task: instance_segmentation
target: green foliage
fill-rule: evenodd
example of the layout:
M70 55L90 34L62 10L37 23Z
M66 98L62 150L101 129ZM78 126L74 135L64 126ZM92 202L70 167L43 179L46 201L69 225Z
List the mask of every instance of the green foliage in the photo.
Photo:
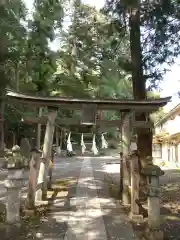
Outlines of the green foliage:
M179 1L175 0L159 1L150 1L146 0L144 1L140 1L140 5L139 9L140 13L141 40L141 44L143 59L143 64L144 76L145 81L149 80L149 87L150 89L158 87L159 80L162 80L163 75L171 64L174 63L174 59L180 54L180 40L179 42L180 37L179 33L180 29L180 17L179 13L180 7ZM105 6L104 11L109 17L116 28L120 33L124 32L128 36L129 34L129 28L128 23L129 13L136 3L136 1L113 0L109 1L107 0ZM128 69L127 65L123 64L128 62L124 60L121 64L124 70L127 71ZM131 62L129 63L129 68L132 69Z
M9 1L11 0L7 1L2 1L0 4L0 14L1 18L0 25L0 32L1 36L0 43L0 69L1 81L0 88L1 94L3 93L5 88L10 81L12 77L15 70L15 65L17 61L21 58L21 52L22 44L21 44L24 40L26 32L25 28L24 28L20 22L20 20L21 20L25 19L26 11L23 1L19 0L15 1Z
M7 86L14 90L35 95L65 96L93 98L133 98L131 72L129 33L127 30L127 15L125 10L128 10L127 2L123 4L126 1L114 1L106 7L107 12L112 12L111 16L98 11L94 8L87 5L83 4L78 0L74 0L71 9L67 11L67 1L58 0L54 1L48 0L35 0L34 5L34 10L31 21L27 17L27 11L22 0L7 0L4 4L0 3L0 31L1 35L0 44L0 70L1 80L0 89L2 93ZM142 40L143 50L143 63L145 74L147 74L149 79L154 79L160 73L158 68L163 59L168 61L179 52L174 48L168 48L170 37L163 38L163 31L170 34L174 31L172 46L175 46L175 36L178 31L179 25L175 27L175 23L170 23L170 17L178 18L178 11L170 7L169 11L166 4L162 6L153 4L144 9L145 3L141 10L141 24L143 28L149 30L143 32ZM23 106L17 106L13 103L7 103L5 114L5 118L10 131L15 131L22 134L22 129L29 131L29 126L26 127L21 120L27 114L34 116L38 114L34 110ZM71 117L75 118L79 117L79 113L68 110L59 110L58 115L60 118ZM60 38L60 49L56 52L51 50L50 45L57 36ZM119 113L112 112L104 112L104 119L119 119ZM70 19L70 26L63 28L63 22L66 18ZM147 51L149 41L151 41L152 47ZM156 81L151 81L151 87L156 85ZM176 1L171 1L175 7ZM169 16L168 17L165 23L165 16ZM147 17L145 14L145 9L147 12ZM14 109L18 108L19 112Z
M62 0L56 1L51 4L52 1L48 0L40 1L36 0L34 4L35 10L32 17L32 21L28 20L26 9L22 1L18 0L14 1L8 0L10 1L4 1L4 4L0 4L1 19L0 24L1 37L0 42L0 65L1 83L0 87L4 93L5 87L9 87L14 90L34 95L41 94L49 94L52 90L53 80L53 74L56 70L56 62L55 53L50 49L49 44L55 37L55 32L58 28L60 30L62 26L63 16ZM37 112L32 109L30 109L25 106L16 105L13 103L8 103L6 106L4 115L8 126L8 131L20 134L25 134L25 132L33 133L30 126L25 125L21 120L25 115L29 114L35 116Z
M63 8L61 0L55 1L46 0L40 1L41 0L36 0L34 4L35 10L33 16L33 20L29 22L29 26L30 30L28 38L28 49L27 54L28 72L32 78L32 82L36 85L36 91L42 93L46 95L50 92L49 86L53 74L56 70L56 62L55 53L49 49L49 41L53 41L55 38L55 29L61 28L62 24L63 16Z
M76 1L75 0L72 16L72 22L68 30L67 29L61 37L61 42L62 46L59 52L58 66L58 70L56 74L56 82L57 86L60 86L61 92L64 95L83 97L100 97L127 98L131 96L131 85L129 79L120 66L118 61L124 56L127 56L127 48L125 39L118 40L118 31L111 36L112 30L112 26L104 14L100 13L96 9Z
M163 108L160 108L158 112L152 114L151 117L154 123L158 122L159 121L164 117L166 113L165 113Z

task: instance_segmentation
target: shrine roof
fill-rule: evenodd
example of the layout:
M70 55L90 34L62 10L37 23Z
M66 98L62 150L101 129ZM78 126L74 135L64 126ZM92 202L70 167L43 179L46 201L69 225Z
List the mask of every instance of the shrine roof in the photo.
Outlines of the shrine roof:
M8 98L16 102L33 105L35 107L48 107L67 108L72 109L76 108L77 109L81 109L87 105L92 106L98 109L111 110L119 110L124 111L124 112L133 110L138 111L138 110L149 111L154 111L158 110L159 107L163 107L164 106L170 101L171 97L162 98L156 99L149 99L141 101L136 100L132 99L88 99L61 97L42 97L27 95L10 91L8 91L6 95Z
M158 121L155 125L157 127L163 124L170 119L174 117L175 117L175 116L180 114L180 103L177 105L167 113L166 113L164 117Z

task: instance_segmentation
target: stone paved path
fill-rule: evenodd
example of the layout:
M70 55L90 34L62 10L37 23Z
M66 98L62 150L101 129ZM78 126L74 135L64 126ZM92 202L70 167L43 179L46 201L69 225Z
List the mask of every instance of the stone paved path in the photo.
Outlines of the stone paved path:
M64 177L66 173L68 177L75 177L79 176L77 184L70 187L67 198L57 198L51 209L51 211L47 219L42 226L41 239L48 240L115 240L132 240L136 239L131 226L128 222L126 216L121 209L117 209L115 201L109 197L108 188L104 183L104 175L103 164L108 161L106 159L86 157L83 159L78 159L77 161L71 158L69 164L64 162L64 166L69 166L69 171L67 168L63 168L63 162L59 163L59 158L56 163L56 178L58 173Z
M109 162L110 158L104 157L94 157L58 158L56 157L53 175L54 181L57 179L76 179L77 183L70 186L68 190L68 194L63 195L63 191L58 194L53 204L52 205L48 216L41 219L41 224L37 223L37 228L28 229L28 234L22 232L21 237L19 236L11 238L7 238L1 233L2 240L33 240L31 239L38 240L38 239L45 240L137 240L130 224L127 217L121 208L117 208L115 200L110 197L107 184L104 180L104 176L107 171L105 163ZM4 190L0 183L0 198Z

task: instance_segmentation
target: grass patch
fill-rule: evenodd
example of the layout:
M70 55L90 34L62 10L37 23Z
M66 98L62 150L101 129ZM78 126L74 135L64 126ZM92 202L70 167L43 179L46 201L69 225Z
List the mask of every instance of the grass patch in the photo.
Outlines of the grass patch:
M56 180L55 184L57 185L64 186L68 186L71 182L71 181L67 179L63 179L61 180Z
M78 180L70 179L59 179L52 184L52 189L47 191L47 201L43 202L39 202L39 205L35 206L34 209L27 209L26 204L26 199L21 199L20 220L20 229L19 227L17 228L18 234L16 234L16 230L11 230L12 236L11 240L12 239L17 240L32 239L36 239L35 235L41 232L44 222L49 221L49 219L48 215L51 210L51 206L56 198L58 199L61 198L66 198L68 191L69 186L76 183L77 181ZM5 222L6 220L6 211L5 204L1 203L0 204L0 235L3 236L5 235L7 226Z
M22 203L21 208L21 214L22 220L26 222L26 223L29 222L30 224L34 222L40 221L40 218L46 216L50 210L50 206L51 206L58 195L67 195L69 185L73 184L75 182L74 180L64 179L59 179L52 184L52 189L49 189L47 192L47 202L45 203L42 202L42 205L41 203L37 206L34 207L34 209L27 209L26 206L26 201ZM3 214L4 220L5 218Z
M59 179L55 181L52 185L52 189L58 191L56 190L61 191L68 191L69 186L76 183L77 181L78 180L70 179Z

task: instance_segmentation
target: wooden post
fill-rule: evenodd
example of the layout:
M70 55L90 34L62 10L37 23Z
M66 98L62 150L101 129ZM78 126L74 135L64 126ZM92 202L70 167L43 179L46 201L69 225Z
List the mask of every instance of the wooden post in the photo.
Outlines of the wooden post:
M36 149L32 149L31 151L32 153L32 157L30 163L29 181L28 186L27 204L27 206L29 209L33 209L35 206L35 198L37 183L37 179L40 166L40 162L41 162L40 156L41 152L40 151Z
M124 120L122 128L122 133L123 151L123 156L124 154L123 161L123 187L122 198L122 202L125 206L126 205L130 204L130 197L129 193L130 179L128 167L128 157L127 157L129 153L130 143L130 125L129 116L126 116L126 118Z
M60 143L60 149L62 149L63 139L63 128L61 128Z
M16 144L16 135L13 131L12 136L13 134L13 141L12 142L14 147Z
M41 141L41 125L39 122L37 125L37 134L36 145L37 149L40 149ZM42 108L39 108L39 117L38 115L39 119L42 115Z
M124 153L120 152L120 196L122 200L123 185L123 154Z
M41 162L39 174L38 181L38 183L42 183L42 197L41 194L38 194L38 200L46 199L47 191L47 180L49 164L50 159L53 140L54 130L54 124L57 113L57 111L56 110L52 110L49 114L48 116L48 120L47 122L45 135L44 139L43 154L43 161Z
M130 215L131 219L138 221L139 220L140 222L143 218L143 216L139 214L139 207L137 203L137 201L139 198L139 184L140 180L139 169L138 158L137 151L133 151L135 152L131 155L130 161L131 165L131 211Z
M56 147L59 146L59 130L56 126L55 130L56 136Z
M0 106L0 150L4 152L4 107L5 105L3 97L1 95Z
M51 158L49 164L49 170L48 174L49 178L48 185L48 189L51 190L52 188L52 172L53 168L54 158L55 151L56 150L52 149L51 154Z
M122 124L119 128L120 132L120 197L122 200L123 185L123 145L122 130ZM122 113L121 115L121 121L122 119Z
M129 205L130 203L130 183L129 168L128 170L129 166L129 160L127 156L125 157L124 155L123 160L123 186L122 197L122 201L123 205Z
M58 128L56 127L55 131L56 129L56 153L60 155L60 149L61 151L60 144L60 133Z

